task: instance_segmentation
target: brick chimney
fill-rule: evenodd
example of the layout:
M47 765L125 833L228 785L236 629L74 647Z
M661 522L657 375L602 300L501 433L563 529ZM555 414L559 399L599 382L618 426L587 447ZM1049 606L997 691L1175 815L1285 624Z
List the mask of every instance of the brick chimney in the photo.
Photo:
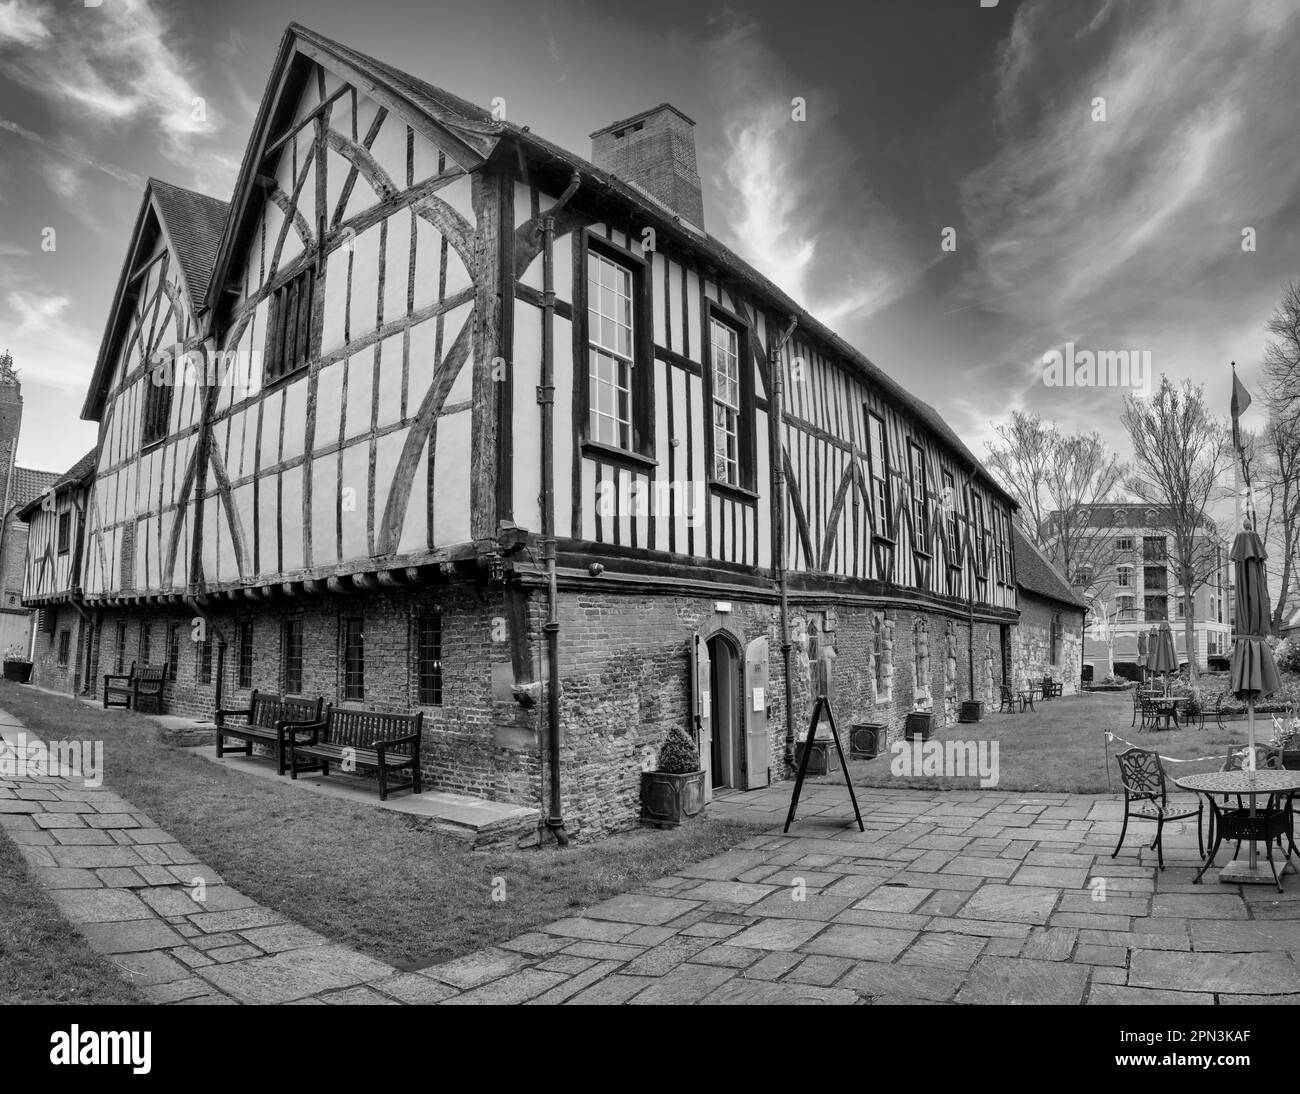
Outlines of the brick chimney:
M701 187L696 158L692 120L670 104L665 103L592 133L592 161L595 165L646 192L690 224L702 231L704 226Z

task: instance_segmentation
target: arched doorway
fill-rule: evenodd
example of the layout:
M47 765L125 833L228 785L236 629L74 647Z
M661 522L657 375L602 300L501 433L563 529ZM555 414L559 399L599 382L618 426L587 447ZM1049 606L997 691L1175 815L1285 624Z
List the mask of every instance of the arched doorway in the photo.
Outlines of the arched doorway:
M741 703L741 653L728 635L720 632L707 640L709 666L712 737L710 744L711 789L742 788L744 784L741 768L743 749L743 719Z

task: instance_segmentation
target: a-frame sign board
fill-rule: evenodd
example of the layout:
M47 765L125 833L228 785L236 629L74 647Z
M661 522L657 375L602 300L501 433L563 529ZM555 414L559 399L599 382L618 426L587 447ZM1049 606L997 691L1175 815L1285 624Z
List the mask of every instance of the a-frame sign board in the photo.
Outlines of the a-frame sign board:
M865 830L845 759L832 709L826 696L822 695L818 698L813 710L804 750L799 764L797 776L784 831L788 832L790 825L794 821L797 807L812 750L812 745L820 720L821 712L825 710L845 778L846 784L860 831Z

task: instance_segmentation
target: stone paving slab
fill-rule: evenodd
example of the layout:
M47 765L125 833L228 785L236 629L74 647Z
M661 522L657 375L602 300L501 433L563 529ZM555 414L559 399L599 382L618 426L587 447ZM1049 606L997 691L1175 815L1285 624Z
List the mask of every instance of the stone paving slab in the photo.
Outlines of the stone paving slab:
M733 849L496 945L426 969L402 972L325 937L225 884L220 875L119 795L64 780L0 779L0 838L12 839L51 898L78 929L153 1001L168 1005L570 1005L997 1004L1096 1005L1290 1003L1300 1002L1300 879L1287 879L1287 891L1193 882L1197 863L1195 828L1167 831L1164 872L1148 849L1150 825L1137 825L1117 859L1110 857L1119 828L1119 803L1104 797L981 791L862 791L866 833L846 818L842 787L808 786L790 834L782 833L789 785L714 798L713 815L744 817L763 826ZM0 710L0 734L17 724ZM1096 899L1093 881L1105 880L1104 900Z

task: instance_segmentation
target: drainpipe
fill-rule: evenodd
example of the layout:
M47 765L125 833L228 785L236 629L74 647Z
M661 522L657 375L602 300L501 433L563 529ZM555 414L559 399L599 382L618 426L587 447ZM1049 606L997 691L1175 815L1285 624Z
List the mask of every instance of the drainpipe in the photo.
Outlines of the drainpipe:
M543 262L543 314L541 382L537 390L537 400L541 408L541 469L543 554L547 575L547 620L543 627L547 654L547 698L549 785L549 814L544 823L561 847L568 844L562 812L560 726L560 677L558 644L559 630L557 580L557 546L555 529L554 466L554 403L555 393L553 335L555 304L553 252L556 217L577 191L580 183L579 173L574 171L567 187L557 202L540 219ZM576 375L579 362L573 362Z
M781 647L783 664L786 732L783 761L788 772L795 767L795 732L791 670L791 641L790 637L785 525L786 509L786 477L784 469L784 450L782 441L783 419L784 373L781 364L781 353L797 327L798 319L794 316L780 338L771 348L769 354L769 374L771 378L772 411L770 420L775 422L772 460L774 493L774 540L776 574L780 600Z

